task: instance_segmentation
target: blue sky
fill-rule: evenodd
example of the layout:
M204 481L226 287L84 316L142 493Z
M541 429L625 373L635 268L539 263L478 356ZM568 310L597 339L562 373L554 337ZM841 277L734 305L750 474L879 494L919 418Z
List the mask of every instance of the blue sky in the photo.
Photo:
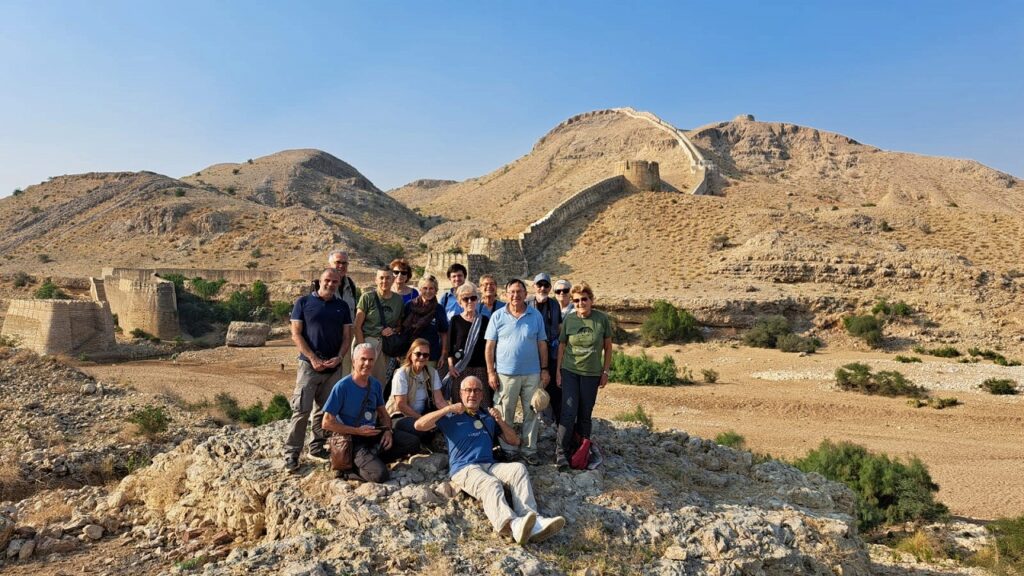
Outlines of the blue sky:
M290 148L320 148L348 161L384 190L420 177L461 179L484 174L527 152L539 137L565 118L584 111L619 106L648 110L684 129L752 112L760 120L791 122L837 132L886 149L973 159L1024 177L1024 5L1019 2L463 2L77 2L0 1L0 196L63 173L144 169L179 177L217 162L236 162Z

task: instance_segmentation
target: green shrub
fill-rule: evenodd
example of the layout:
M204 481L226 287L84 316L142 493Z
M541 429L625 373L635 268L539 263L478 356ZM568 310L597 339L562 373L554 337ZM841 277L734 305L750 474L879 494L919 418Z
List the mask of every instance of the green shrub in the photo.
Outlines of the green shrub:
M885 232L890 232L894 230L888 222L884 218L879 223L879 227L880 231Z
M405 255L404 247L400 244L396 243L392 243L382 246L385 252L386 262L390 262L391 260L403 258Z
M0 347L18 347L20 344L20 340L18 337L11 335L0 335Z
M166 413L162 406L157 406L149 405L135 412L128 420L137 425L140 432L148 437L153 437L167 430L171 418Z
M184 189L179 187L175 189L174 194L177 197L182 197L186 194Z
M632 336L622 325L622 320L615 315L609 314L609 319L611 327L611 336L613 344L626 344L632 340Z
M38 253L37 258L40 263L48 263L53 262L52 258L47 254L43 253L44 254L39 254Z
M715 251L722 250L729 246L729 241L730 239L728 235L723 233L714 235L711 240L710 245L711 250Z
M271 319L276 320L285 320L289 319L293 308L293 303L284 301L275 301L271 303L270 309Z
M669 342L691 342L703 340L697 321L694 316L684 309L678 308L666 301L660 300L655 302L651 313L645 320L641 328L641 334L645 342L649 344L663 344Z
M930 398L927 404L936 409L943 409L960 405L962 404L956 397L938 397L936 398Z
M913 310L905 301L899 301L895 303L890 303L885 299L880 299L872 309L872 313L877 315L880 314L889 317L908 317L913 314Z
M911 356L898 355L893 359L897 362L904 363L920 363L923 361L919 357Z
M246 262L245 267L248 269L254 269L258 268L259 264L258 262L254 261L250 261Z
M915 346L913 350L917 353L939 357L950 358L961 356L961 352L954 347L948 345L930 349L919 346Z
M872 374L869 366L861 363L851 363L835 370L836 382L840 389L848 391L856 391L870 395L895 396L905 396L913 398L920 398L926 396L926 389L915 385L899 372L895 371L882 371Z
M1015 381L1010 379L988 378L979 387L987 391L991 394L998 395L1015 395L1019 392Z
M239 420L241 413L241 409L237 400L231 394L224 392L220 392L214 398L214 404L230 419L235 421Z
M19 271L14 273L13 278L13 286L19 288L27 286L31 282L31 277L23 271Z
M725 446L739 450L743 450L745 447L745 437L734 431L730 430L718 434L715 438L715 443L720 445Z
M23 195L23 190L19 188L14 189L14 190L12 195L15 197L20 196L22 193Z
M210 299L217 295L222 287L226 283L226 279L221 279L212 281L208 281L200 277L196 277L191 279L191 291L202 298Z
M805 337L794 334L783 334L776 339L776 348L783 352L791 352L814 353L821 344L819 339L812 337Z
M973 347L967 350L971 356L979 356L993 362L994 364L1004 366L1017 366L1021 365L1020 361L1014 360L1009 360L1000 353L986 349L983 350L976 347Z
M702 369L701 371L704 382L709 384L713 384L717 382L719 375L717 371L713 369Z
M642 406L638 404L634 410L620 413L614 416L613 415L613 420L624 422L633 422L641 424L650 430L654 430L654 424L652 416L648 415Z
M669 386L681 383L693 383L686 382L679 377L674 359L667 355L659 362L651 360L643 353L638 357L630 356L620 351L614 351L610 373L610 379L616 382L636 385Z
M845 442L837 444L824 440L819 447L793 463L798 468L806 472L816 472L832 480L844 483L853 490L857 498L857 511L860 529L867 530L884 523L895 523L918 520L932 520L945 516L948 512L947 507L933 499L939 487L932 480L925 465L915 457L906 463L883 454L872 454L864 447Z
M48 277L33 294L35 299L71 299L71 297L58 288Z
M1024 516L1019 516L1015 518L1000 518L986 526L994 538L994 544L992 549L985 549L981 551L972 559L972 563L987 567L1000 574L1019 574L1024 573Z
M274 395L266 408L260 402L245 408L241 408L237 400L231 395L227 393L218 393L214 399L214 405L218 408L231 420L244 422L254 426L258 426L276 421L290 418L292 412L288 399L280 394Z
M775 348L776 346L778 337L791 333L791 329L788 321L784 316L778 315L760 317L756 320L752 328L745 333L743 339L745 344L752 347L767 348Z
M844 326L850 335L861 338L872 348L878 348L882 343L883 336L882 329L882 324L874 315L864 315L862 316L848 316L843 319Z

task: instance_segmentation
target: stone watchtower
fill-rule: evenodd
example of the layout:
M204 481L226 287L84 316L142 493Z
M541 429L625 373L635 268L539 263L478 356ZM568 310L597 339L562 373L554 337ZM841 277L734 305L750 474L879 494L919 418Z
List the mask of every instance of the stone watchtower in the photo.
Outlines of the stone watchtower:
M628 185L639 191L661 190L661 182L658 162L637 160L626 160L618 163L617 168L618 173L625 177Z

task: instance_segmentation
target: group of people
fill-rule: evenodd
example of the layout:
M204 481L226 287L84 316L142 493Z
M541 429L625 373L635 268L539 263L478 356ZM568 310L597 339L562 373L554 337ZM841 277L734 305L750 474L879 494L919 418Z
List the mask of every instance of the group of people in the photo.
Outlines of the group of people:
M409 284L412 268L402 258L375 272L375 288L361 292L347 275L348 254L334 251L313 290L296 301L291 314L291 335L300 355L292 406L293 413L285 450L285 469L297 473L310 414L314 431L308 454L318 459L328 459L327 436L331 433L352 435L354 468L347 478L383 483L390 477L386 463L410 455L429 445L438 431L443 435L449 457L449 474L453 485L481 501L495 531L508 533L520 544L543 540L558 532L564 524L562 517L546 518L538 515L526 465L539 465L538 444L540 419L532 401L541 388L550 396L550 421L558 430L553 462L561 469L569 468L569 457L592 432L591 417L599 389L607 385L612 343L609 316L593 308L594 293L587 283L554 282L543 272L533 279L534 294L529 295L525 281L511 278L504 286L505 301L500 299L497 279L490 275L481 276L477 285L467 281L468 271L456 262L446 272L452 287L438 298L438 279L426 274L413 289ZM404 357L387 357L385 341L398 335L410 343ZM524 413L520 436L512 426L518 408ZM506 487L511 491L511 507L503 495Z

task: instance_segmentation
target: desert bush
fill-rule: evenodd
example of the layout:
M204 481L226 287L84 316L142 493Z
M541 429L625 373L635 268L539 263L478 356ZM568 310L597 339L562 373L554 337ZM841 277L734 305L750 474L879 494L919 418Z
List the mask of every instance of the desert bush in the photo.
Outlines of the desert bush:
M199 296L205 299L210 299L217 295L225 283L226 285L226 280L222 279L211 281L206 280L200 277L191 278L190 286L190 291Z
M1013 518L1000 518L986 526L994 538L993 547L981 550L971 559L973 564L986 567L998 574L1024 574L1024 515Z
M893 546L898 550L912 555L920 562L932 562L948 558L949 552L939 539L923 530L919 529L911 535L901 539Z
M944 346L928 349L918 346L914 347L914 351L918 353L925 354L937 357L950 358L961 356L961 352L953 346L946 345Z
M241 410L238 416L238 420L245 422L253 426L257 426L267 424L275 421L287 419L291 417L292 411L288 399L284 396L280 394L275 394L265 409L261 401L247 408Z
M929 399L928 404L931 407L939 410L960 405L962 404L956 397L936 397Z
M934 494L940 488L932 480L925 465L915 457L905 463L897 459L890 459L886 454L873 454L862 446L844 442L836 444L824 439L820 446L792 464L806 472L816 472L832 480L844 483L853 490L857 498L857 513L861 530L867 530L884 523L894 523L918 520L933 520L944 516L949 512L945 505L935 501Z
M257 248L252 249L250 255L251 253L251 257L256 258L260 258L264 256L264 255L259 247L255 247Z
M284 301L273 301L270 306L270 311L271 319L276 320L289 320L293 307L293 303Z
M759 317L755 322L752 328L745 333L743 339L744 343L749 346L763 348L775 348L779 336L790 334L791 330L788 320L783 316L777 315Z
M385 254L385 262L389 262L392 260L402 258L405 256L405 251L403 245L396 243L390 243L383 246Z
M883 337L883 329L882 324L879 319L872 315L855 316L857 315L843 318L844 325L848 333L853 336L861 338L871 347L876 348L881 345Z
M258 262L254 261L250 261L246 262L245 267L248 269L254 269L258 268L259 264Z
M175 189L174 194L177 197L181 197L185 196L186 193L184 189L179 187Z
M923 361L919 357L911 356L898 355L893 359L897 362L904 363L920 363Z
M0 347L9 347L13 348L20 345L20 340L18 337L11 335L0 335Z
M611 380L628 384L652 386L670 386L681 383L693 383L683 381L679 376L674 359L666 355L660 363L649 359L644 352L638 357L630 356L620 351L614 351L610 373Z
M696 318L686 310L675 306L668 302L661 300L655 302L651 313L645 320L641 328L641 335L646 344L663 344L667 342L690 342L703 341Z
M729 235L722 233L714 235L711 240L710 245L711 250L715 251L722 250L729 246Z
M717 382L719 375L717 371L713 369L707 368L709 369L702 369L701 371L704 382L709 384L713 384Z
M235 421L239 420L242 411L237 400L231 394L224 392L220 392L214 398L214 405L223 412L225 416L231 420Z
M967 350L971 356L979 356L993 362L994 364L1004 366L1017 366L1021 365L1020 361L1014 360L1008 360L1006 357L999 353L988 349L983 350L976 347L973 347Z
M19 188L15 188L12 194L15 197L20 196L22 193L23 195L23 190Z
M149 405L135 412L128 420L138 426L140 433L148 437L153 437L167 430L171 419L166 413L162 406L157 406Z
M910 317L913 313L913 309L907 303L902 300L894 303L890 303L885 299L880 299L872 309L872 313L878 315L880 314L889 317Z
M821 344L819 339L812 337L805 337L794 334L785 334L778 337L776 341L776 348L783 352L793 352L814 353Z
M31 277L26 273L22 271L14 272L13 279L13 286L19 288L27 286L31 282Z
M72 299L69 295L64 292L53 283L48 277L33 294L35 299Z
M613 415L613 420L624 422L633 422L641 424L650 430L654 430L654 425L652 416L646 413L642 405L638 404L634 410L620 413L614 416Z
M998 395L1015 395L1019 392L1015 381L1010 379L988 378L978 386L991 394Z
M835 370L836 382L840 389L847 391L855 391L871 395L896 396L905 396L915 398L920 398L926 396L926 389L915 385L899 372L895 371L880 371L876 373L872 373L869 366L861 363L851 363Z
M745 437L732 430L730 430L718 434L715 438L714 443L739 450L743 450L745 447Z
M608 314L611 327L611 336L613 344L625 344L633 340L632 336L622 325L622 320L613 314Z
M880 231L885 232L890 232L894 230L888 222L884 218L879 223L879 227Z

